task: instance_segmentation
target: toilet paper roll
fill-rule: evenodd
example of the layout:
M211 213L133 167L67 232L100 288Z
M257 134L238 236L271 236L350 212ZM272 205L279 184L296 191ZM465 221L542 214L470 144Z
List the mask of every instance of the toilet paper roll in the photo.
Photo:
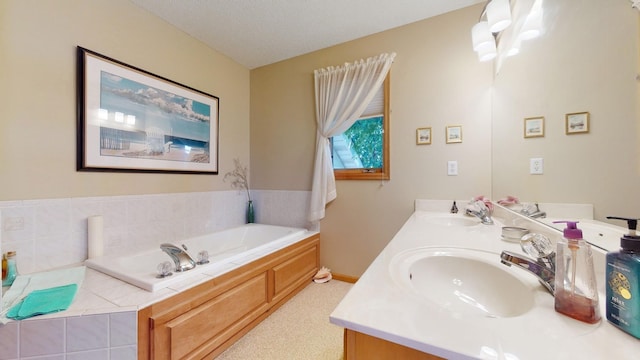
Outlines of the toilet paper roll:
M88 257L89 259L102 256L104 251L103 232L103 217L99 215L95 216L90 216L88 219Z

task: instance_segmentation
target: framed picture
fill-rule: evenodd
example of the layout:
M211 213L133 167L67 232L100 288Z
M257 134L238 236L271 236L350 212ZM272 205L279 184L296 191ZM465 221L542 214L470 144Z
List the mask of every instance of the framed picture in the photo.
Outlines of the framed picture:
M219 98L180 84L78 46L78 96L77 171L90 171L159 172L218 174Z
M529 118L524 118L524 137L527 138L540 137L544 137L544 117L533 117Z
M589 112L581 112L577 113L569 113L565 115L566 121L566 134L568 135L572 134L585 133L589 133L589 124L590 116Z
M431 143L431 127L426 127L422 128L418 128L416 131L416 144L419 145L430 145Z
M447 126L446 129L446 142L447 144L452 143L461 143L462 141L462 126L460 125L456 125L452 126Z

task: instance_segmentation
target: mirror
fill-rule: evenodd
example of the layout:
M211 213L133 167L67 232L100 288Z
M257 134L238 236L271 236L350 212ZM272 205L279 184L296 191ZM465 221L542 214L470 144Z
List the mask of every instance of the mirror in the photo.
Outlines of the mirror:
M594 204L594 219L607 222L606 215L640 217L640 143L638 87L639 47L639 12L626 0L544 0L544 32L542 36L523 45L519 54L504 60L494 80L492 139L492 193L495 201L512 194L524 202ZM543 136L525 136L525 122L526 118L535 118L528 125L533 128L543 119ZM542 168L542 175L530 175L531 159ZM566 126L567 114L580 113L575 120L572 116L568 132ZM588 127L580 124L586 117L588 112L589 120Z

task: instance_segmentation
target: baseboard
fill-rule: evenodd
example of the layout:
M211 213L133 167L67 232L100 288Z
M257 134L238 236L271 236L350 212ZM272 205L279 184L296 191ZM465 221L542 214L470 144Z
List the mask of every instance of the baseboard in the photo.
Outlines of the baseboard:
M342 281L350 283L354 283L358 281L359 277L355 277L342 274L332 273L332 278L339 281Z

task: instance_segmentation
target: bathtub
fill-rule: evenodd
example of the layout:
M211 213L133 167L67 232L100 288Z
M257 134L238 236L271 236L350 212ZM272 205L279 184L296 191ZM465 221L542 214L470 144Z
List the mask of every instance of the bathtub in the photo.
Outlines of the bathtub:
M214 276L276 251L311 236L313 232L300 228L258 224L249 224L204 235L173 242L179 246L184 245L193 259L197 261L197 256L200 251L205 250L209 253L209 264L198 265L193 269L182 272L174 272L170 277L158 278L157 268L160 263L168 261L174 266L169 256L165 253L159 247L122 256L104 256L86 260L86 266L151 292L193 279L197 275Z

